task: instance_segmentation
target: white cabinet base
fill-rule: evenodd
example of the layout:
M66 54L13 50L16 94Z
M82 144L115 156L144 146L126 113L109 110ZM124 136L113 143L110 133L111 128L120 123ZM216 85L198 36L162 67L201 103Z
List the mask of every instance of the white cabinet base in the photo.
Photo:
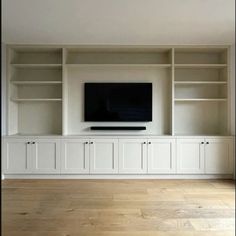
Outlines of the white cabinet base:
M5 178L56 178L61 179L65 178L86 179L123 179L127 178L140 179L182 179L233 178L233 168L234 164L233 151L233 139L230 137L160 137L128 137L130 138L112 136L108 137L80 137L75 138L43 137L45 138L25 136L26 137L8 137L3 140L3 173Z
M175 139L149 139L148 142L148 173L159 174L167 174L176 173L176 167L175 148L176 148L175 143Z
M35 175L29 174L19 174L15 175L11 174L6 174L4 175L5 179L188 179L186 180L193 179L233 179L233 175L209 175L205 174L201 175L195 174L197 175L185 175L183 174L179 175L175 175L147 174L106 174L108 175L100 174L93 174L91 175L87 174L87 175L83 174L79 175L69 174L58 175L56 174L52 175L44 174L39 174Z
M102 174L107 174L118 173L118 139L91 139L90 142L90 173L93 174L99 173Z
M61 173L64 174L76 174L89 173L89 143L88 139L65 139L67 140L62 140L61 145Z

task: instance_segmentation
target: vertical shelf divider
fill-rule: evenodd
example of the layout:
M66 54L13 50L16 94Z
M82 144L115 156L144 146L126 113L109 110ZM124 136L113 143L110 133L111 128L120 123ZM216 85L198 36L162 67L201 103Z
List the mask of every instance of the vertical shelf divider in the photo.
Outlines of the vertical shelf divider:
M174 52L175 54L175 50L173 47L171 50L171 135L174 136L175 134L174 113L175 107L175 103L174 99L175 97L174 93L175 87L174 80L175 82L175 70L174 66L175 62L175 57Z
M63 47L62 50L62 135L66 135L67 133L67 114L68 110L67 109L67 97L68 99L67 92L67 71L66 67L67 53L67 49Z
M230 133L231 127L231 113L232 115L231 106L231 77L230 79L231 75L230 73L231 67L230 61L231 55L231 51L229 46L226 51L226 62L227 66L226 70L227 82L226 92L227 104L226 116L227 124L227 133Z

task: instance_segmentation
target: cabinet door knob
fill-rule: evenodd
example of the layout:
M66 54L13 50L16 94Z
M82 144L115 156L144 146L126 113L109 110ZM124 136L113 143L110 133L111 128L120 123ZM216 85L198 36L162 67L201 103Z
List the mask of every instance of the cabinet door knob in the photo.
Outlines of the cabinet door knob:
M30 142L27 142L27 144L30 144Z
M146 144L146 142L142 143L145 144Z
M148 144L151 144L151 142L148 142Z
M206 142L206 144L209 144L209 142Z
M31 144L35 144L35 142L31 142Z
M88 142L85 142L85 144L88 144Z
M201 144L204 144L204 142L201 142Z
M93 144L93 142L90 142L90 144Z

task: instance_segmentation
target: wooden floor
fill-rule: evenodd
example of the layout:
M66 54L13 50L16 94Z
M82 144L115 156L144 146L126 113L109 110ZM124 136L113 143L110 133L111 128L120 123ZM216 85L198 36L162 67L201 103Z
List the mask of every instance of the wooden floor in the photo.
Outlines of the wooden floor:
M233 181L219 180L3 180L2 200L2 236L83 236L87 235L91 236L191 236L234 236L235 206L234 202L235 188Z

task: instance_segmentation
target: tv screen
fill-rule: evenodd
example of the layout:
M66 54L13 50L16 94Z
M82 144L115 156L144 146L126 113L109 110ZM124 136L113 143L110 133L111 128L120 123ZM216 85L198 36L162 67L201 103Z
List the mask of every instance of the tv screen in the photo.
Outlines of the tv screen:
M152 83L85 83L85 121L92 121L103 122L108 121L112 122L113 121L133 122L144 121L142 122L152 121Z

